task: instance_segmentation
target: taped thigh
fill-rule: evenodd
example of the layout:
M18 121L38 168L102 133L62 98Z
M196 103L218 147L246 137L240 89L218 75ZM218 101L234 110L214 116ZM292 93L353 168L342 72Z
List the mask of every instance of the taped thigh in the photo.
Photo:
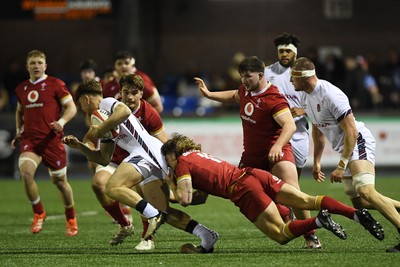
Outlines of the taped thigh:
M344 193L351 199L358 197L359 197L359 195L356 189L353 184L353 180L351 179L342 179L342 183L344 186Z
M53 177L62 177L66 175L67 171L67 167L65 167L63 168L58 170L54 170L48 169L49 173L50 176Z
M19 157L18 163L19 169L23 163L26 162L30 162L34 164L35 168L35 170L38 166L38 165L32 158L26 157Z
M373 174L369 173L360 173L353 176L353 181L352 183L356 190L357 190L361 187L367 185L375 185L375 177Z

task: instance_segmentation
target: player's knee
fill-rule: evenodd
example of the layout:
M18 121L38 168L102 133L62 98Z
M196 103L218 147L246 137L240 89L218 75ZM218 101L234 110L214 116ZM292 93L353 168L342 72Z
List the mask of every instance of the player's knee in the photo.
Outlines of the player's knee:
M362 198L368 201L375 192L374 185L375 181L375 177L373 174L369 173L360 173L358 174L353 176L353 181L352 183L355 188L360 196Z
M353 199L359 197L359 195L356 189L353 185L352 182L354 182L350 179L342 179L342 182L344 186L344 193L351 199Z
M51 177L55 180L61 180L59 179L63 180L65 177L67 173L67 167L64 167L64 168L57 170L53 170L49 169L49 173L50 177Z

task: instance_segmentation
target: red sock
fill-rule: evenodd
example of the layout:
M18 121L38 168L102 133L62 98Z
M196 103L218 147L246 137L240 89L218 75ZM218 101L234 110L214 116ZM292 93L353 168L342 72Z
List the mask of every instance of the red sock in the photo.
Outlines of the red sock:
M144 237L149 225L148 221L142 218L142 221L141 219L143 227L142 238L144 238Z
M335 214L339 214L347 217L350 219L354 220L355 209L352 207L346 205L328 196L323 196L322 200L321 201L321 209L327 209L329 213Z
M69 208L65 208L65 215L67 220L72 219L74 219L76 216L75 208L73 207Z
M290 222L288 226L291 233L293 235L296 237L300 236L317 228L318 228L315 221L316 219L316 217L312 218L311 218L304 220L297 220Z
M113 204L107 206L103 206L103 207L111 216L116 222L122 226L126 226L130 225L130 223L126 218L120 207L118 202L114 202Z
M32 206L33 212L36 214L42 214L44 211L42 204L42 203L40 200L37 204L33 205Z
M282 218L285 222L289 220L290 214L290 210L289 208L285 206L280 204L276 204L276 206Z

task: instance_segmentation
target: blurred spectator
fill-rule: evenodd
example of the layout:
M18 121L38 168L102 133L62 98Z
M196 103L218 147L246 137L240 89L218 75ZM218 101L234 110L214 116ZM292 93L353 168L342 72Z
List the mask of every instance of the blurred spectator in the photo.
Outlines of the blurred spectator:
M380 94L375 78L369 73L368 64L364 57L360 56L356 56L358 58L350 57L345 58L345 65L346 71L345 80L343 88L344 93L348 96L350 103L354 110L371 110L371 108L377 108L382 101L382 97Z
M345 77L345 69L343 61L340 57L332 53L327 55L324 61L324 72L322 78L327 80L336 86L340 88L344 86L343 85Z
M231 63L228 68L227 72L226 85L225 90L233 89L238 88L241 84L241 78L238 69L239 64L244 60L245 56L245 54L239 51L240 52L236 52L232 58Z
M13 57L8 60L7 67L3 75L3 82L4 88L6 91L8 95L9 100L8 103L4 108L5 109L11 110L15 110L17 104L17 100L15 92L17 85L23 81L28 79L29 77L19 60L15 57ZM2 99L3 97L3 93L5 94L6 93L2 92Z
M386 64L384 64L381 70L377 79L384 99L383 105L386 107L395 108L400 108L400 55L398 50L393 48L388 50L389 60Z
M0 83L0 111L4 110L5 109L9 106L9 95L7 91L2 83Z

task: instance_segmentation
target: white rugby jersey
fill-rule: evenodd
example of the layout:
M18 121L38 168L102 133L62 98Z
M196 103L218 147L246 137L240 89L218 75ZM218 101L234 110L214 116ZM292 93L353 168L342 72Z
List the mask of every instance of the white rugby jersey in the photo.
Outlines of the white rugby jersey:
M309 94L302 92L301 97L302 106L307 110L307 114L312 123L323 133L332 145L333 150L341 153L344 146L344 132L339 125L340 121L352 112L347 96L337 87L325 80L318 79L316 86L313 91ZM356 127L362 134L366 129L363 123L355 120Z
M291 67L287 68L283 66L278 62L273 63L275 64L270 65L265 68L264 75L265 79L273 84L278 87L279 91L284 95L287 100L289 104L290 108L295 107L302 108L301 103L301 96L300 92L295 91L294 85L290 82L291 75L290 77ZM307 119L305 115L299 117L295 117L294 119L296 126L296 130L292 137L292 140L298 140L308 138L308 124Z
M160 169L164 172L164 175L168 173L168 169L166 161L164 156L162 155L161 150L162 142L158 139L152 136L146 131L142 125L132 113L128 118L128 119L119 125L120 130L118 137L113 141L117 142L120 147L124 149L132 155L132 154L141 156ZM99 107L101 109L107 110L110 114L114 111L116 106L121 103L113 97L109 97L102 100Z

